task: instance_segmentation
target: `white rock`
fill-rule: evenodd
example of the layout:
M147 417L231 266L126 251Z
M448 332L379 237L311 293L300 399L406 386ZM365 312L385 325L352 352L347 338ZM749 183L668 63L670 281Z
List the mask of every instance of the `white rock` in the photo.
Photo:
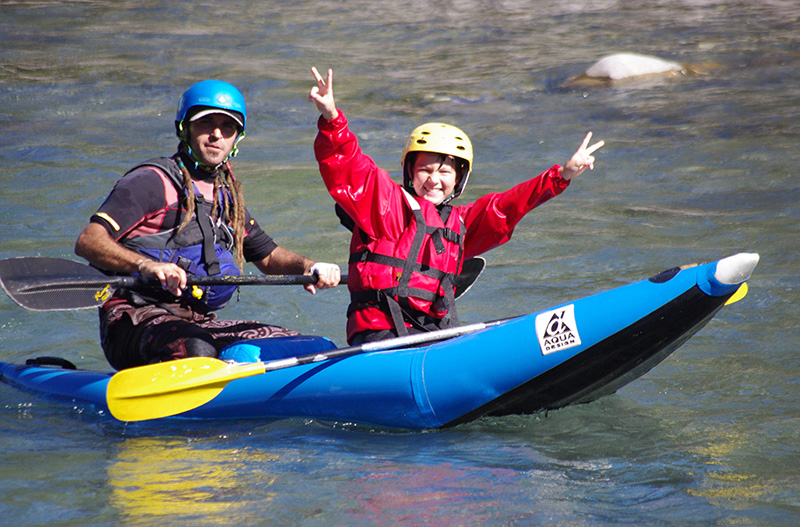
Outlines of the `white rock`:
M586 70L585 75L592 78L602 78L614 80L619 80L644 75L660 74L671 72L681 72L684 68L678 63L664 60L654 56L631 53L621 53L604 57Z

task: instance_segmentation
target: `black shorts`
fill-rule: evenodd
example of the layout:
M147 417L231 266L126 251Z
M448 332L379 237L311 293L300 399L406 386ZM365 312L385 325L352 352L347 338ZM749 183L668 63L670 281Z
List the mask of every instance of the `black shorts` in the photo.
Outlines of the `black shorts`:
M124 303L115 305L109 309L100 308L100 322L101 344L107 359L111 366L118 370L131 367L200 355L216 357L223 348L239 340L299 335L297 331L253 321L231 320L219 320L214 313L202 314L180 304L163 304L138 307Z

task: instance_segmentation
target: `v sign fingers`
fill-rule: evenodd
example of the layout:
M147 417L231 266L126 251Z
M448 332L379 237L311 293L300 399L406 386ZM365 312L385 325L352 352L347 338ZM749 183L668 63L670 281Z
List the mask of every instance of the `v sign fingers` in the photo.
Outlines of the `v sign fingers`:
M585 150L585 155L590 155L606 144L602 140L595 144L590 147L587 146L592 136L592 132L589 132L586 137L582 145L582 149Z
M333 74L332 69L327 69L327 80L323 79L318 70L314 66L311 69L318 86L313 87L309 94L309 99L315 103L322 116L327 120L332 120L339 116L336 109L333 91Z
M592 137L592 132L589 132L586 136L578 150L563 167L561 173L562 179L569 180L578 176L587 168L593 171L595 158L592 154L604 145L604 141L600 141L591 146L588 145Z

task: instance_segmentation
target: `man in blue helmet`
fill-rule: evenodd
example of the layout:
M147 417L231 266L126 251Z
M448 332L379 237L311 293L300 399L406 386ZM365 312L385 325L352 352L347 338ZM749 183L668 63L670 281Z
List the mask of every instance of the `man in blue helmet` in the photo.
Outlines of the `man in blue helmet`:
M228 83L216 80L206 80L193 85L181 97L176 116L176 132L180 140L178 151L172 156L151 159L133 168L120 179L78 238L75 252L98 268L117 274L138 274L159 279L163 289L121 289L100 308L101 343L109 363L116 369L193 356L216 356L223 347L240 339L296 335L293 330L251 321L218 320L214 312L225 305L235 292L235 286L213 286L186 290L188 272L200 276L241 274L244 261L252 262L264 274L317 274L317 284L304 286L310 293L338 285L341 277L338 266L314 261L277 245L261 228L245 207L241 185L234 176L230 160L236 155L238 142L245 136L246 122L245 101L238 89Z

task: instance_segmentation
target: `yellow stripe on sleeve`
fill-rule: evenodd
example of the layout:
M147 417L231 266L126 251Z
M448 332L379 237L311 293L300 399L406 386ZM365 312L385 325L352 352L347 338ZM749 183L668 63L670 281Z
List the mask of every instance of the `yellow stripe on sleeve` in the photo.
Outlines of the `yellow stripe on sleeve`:
M102 218L111 224L115 231L119 231L120 227L117 222L112 219L109 215L104 212L100 212L96 214L97 216Z

